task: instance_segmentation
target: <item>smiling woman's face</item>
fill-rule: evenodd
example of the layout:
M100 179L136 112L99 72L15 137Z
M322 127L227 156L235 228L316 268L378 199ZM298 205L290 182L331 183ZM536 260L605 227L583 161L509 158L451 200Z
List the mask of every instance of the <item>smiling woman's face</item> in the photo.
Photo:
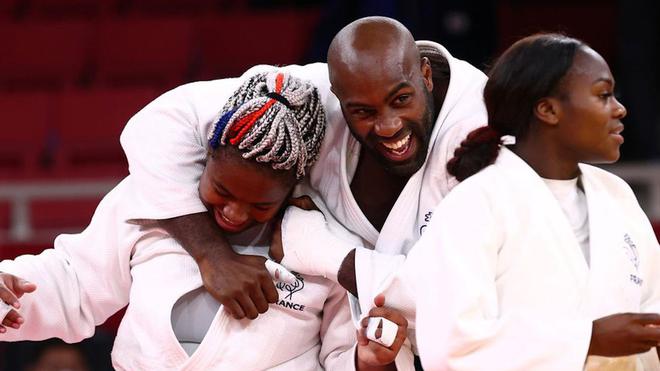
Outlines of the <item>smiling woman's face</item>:
M275 216L289 196L296 182L292 171L274 170L267 165L258 163L251 159L243 159L237 149L231 146L218 148L213 155L209 156L200 181L199 191L201 199L207 207L222 230L228 233L236 233L256 224L267 222Z
M605 163L617 161L620 155L619 149L624 140L621 134L623 127L621 120L626 116L626 108L614 97L614 79L606 62L599 54L587 47L581 47L576 53L572 67L563 79L561 88L564 93L564 97L561 101L561 114L558 126L560 138L565 152L576 162Z

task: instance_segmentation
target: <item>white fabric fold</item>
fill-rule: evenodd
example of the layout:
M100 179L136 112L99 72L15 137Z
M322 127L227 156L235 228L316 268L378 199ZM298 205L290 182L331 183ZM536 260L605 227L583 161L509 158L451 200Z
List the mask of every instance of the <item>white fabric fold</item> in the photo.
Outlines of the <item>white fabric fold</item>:
M447 94L435 124L425 164L409 181L390 214L380 233L371 225L360 209L351 193L350 184L359 156L360 146L351 135L343 117L338 100L330 91L327 66L319 63L303 66L282 67L294 76L311 81L319 90L327 115L328 126L318 162L310 171L309 183L338 225L360 237L360 244L386 254L406 254L419 238L429 222L432 209L457 182L446 172L446 161L453 156L455 149L470 131L486 123L486 113L482 98L482 90L487 78L482 72L465 62L451 56L445 48L434 42L419 41L418 45L437 50L447 58L451 75ZM206 138L213 121L228 96L247 77L258 71L273 70L274 66L256 66L239 78L187 84L163 95L132 118L122 134L121 141L129 162L129 170L136 180L133 206L129 219L160 219L205 211L196 194L206 152ZM372 255L373 262L357 264L357 280L362 308L366 311L373 306L373 298L378 292L378 285L392 273L389 266L379 264L377 255ZM377 272L366 271L373 267Z
M330 229L323 214L319 211L313 210L303 210L293 206L287 208L282 221L282 242L284 253L284 257L281 263L287 268L294 271L301 272L311 275L321 276L336 282L338 270L346 256L355 246L341 239L334 233Z
M19 330L10 329L0 336L0 341L37 340L58 337L68 342L77 342L93 334L96 326L129 303L116 336L112 354L113 366L120 370L160 370L165 369L188 370L268 369L279 370L354 370L355 330L351 322L345 292L340 286L320 277L296 275L296 284L276 283L280 300L255 320L235 320L221 308L215 312L204 338L190 357L177 340L171 324L172 308L183 295L203 286L198 266L179 244L162 229L126 223L126 214L133 206L126 195L133 190L130 175L105 197L97 209L90 225L80 234L58 236L54 249L48 249L36 256L28 255L0 262L0 270L28 280L39 286L36 291L21 297L21 313L26 321Z
M617 177L592 166L580 165L589 212L592 258L590 268L586 263L574 233L559 204L543 181L521 158L504 147L496 162L456 187L434 211L434 218L422 237L389 283L390 287L380 287L387 297L392 291L401 290L399 282L414 282L417 308L417 343L424 368L430 370L476 370L488 365L497 370L571 370L594 369L603 370L642 370L646 355L603 360L601 356L587 358L593 320L617 313L632 312L656 312L660 301L660 277L656 274L660 261L660 248L648 221L627 184Z
M450 82L445 99L433 129L426 161L423 165L410 179L398 198L376 240L364 239L379 253L393 255L408 253L424 232L432 217L434 208L458 182L446 169L446 162L452 158L455 150L471 131L488 123L482 95L487 76L466 62L455 58L440 44L419 40L418 45L435 48L447 58L450 70ZM356 254L356 270L361 306L364 312L373 306L373 298L379 294L379 287L393 271L389 264L381 262L378 254ZM349 228L365 221L352 215L362 215L356 202L351 198L348 178L339 188L341 198L334 197L344 204L339 210L351 210L342 216L336 215L340 222ZM402 308L410 308L410 303L401 303ZM332 197L329 192L324 195L324 200ZM414 323L414 317L407 316L408 320ZM344 157L343 161L348 161L350 157ZM314 187L314 173L311 174ZM414 297L415 293L410 293L409 297ZM346 148L356 146L347 144ZM345 173L337 175L346 177ZM355 140L350 137L347 141ZM382 264L384 268L378 268Z

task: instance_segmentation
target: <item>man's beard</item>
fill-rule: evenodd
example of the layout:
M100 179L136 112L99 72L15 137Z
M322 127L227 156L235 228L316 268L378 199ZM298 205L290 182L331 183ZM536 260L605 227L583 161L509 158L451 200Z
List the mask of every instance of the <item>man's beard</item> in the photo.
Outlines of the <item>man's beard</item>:
M380 154L375 153L377 159L384 167L387 172L398 177L410 177L422 167L426 160L428 150L432 131L434 126L433 115L434 117L434 107L432 94L426 91L426 109L420 123L410 121L404 122L407 127L411 128L412 134L417 140L419 144L415 156L406 163L397 166L386 160Z

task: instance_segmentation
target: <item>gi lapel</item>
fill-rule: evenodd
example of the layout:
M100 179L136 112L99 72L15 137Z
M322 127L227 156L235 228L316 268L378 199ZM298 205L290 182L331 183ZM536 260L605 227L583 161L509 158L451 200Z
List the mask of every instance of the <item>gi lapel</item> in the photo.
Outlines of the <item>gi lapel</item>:
M629 311L633 312L639 310L641 296L641 279L638 272L639 266L639 256L634 241L625 229L626 223L616 206L611 194L598 181L598 177L590 166L580 165L582 179L588 206L591 259L591 268L589 284L590 307L590 314L597 318L608 314Z
M557 200L539 175L522 159L506 148L502 148L501 152L496 163L507 175L507 179L511 179L511 183L520 197L528 202L528 207L543 211L542 226L529 226L543 229L539 231L539 246L546 245L547 253L556 255L559 261L563 261L573 275L573 281L577 288L577 292L583 292L587 284L589 269L580 247L569 223ZM532 213L536 215L537 211Z
M430 46L438 50L447 58L451 75L446 96L433 128L425 162L419 170L410 178L393 207L381 231L376 246L376 250L390 254L407 253L421 236L421 225L428 223L430 216L429 212L439 203L444 195L436 190L441 186L434 177L433 173L446 173L446 163L453 154L453 147L449 153L444 153L445 148L438 148L443 137L451 128L457 125L467 125L472 124L477 113L483 113L483 124L486 124L485 109L480 102L475 102L475 97L480 97L486 77L479 71L464 61L456 59L441 45L433 42L419 40L418 45Z

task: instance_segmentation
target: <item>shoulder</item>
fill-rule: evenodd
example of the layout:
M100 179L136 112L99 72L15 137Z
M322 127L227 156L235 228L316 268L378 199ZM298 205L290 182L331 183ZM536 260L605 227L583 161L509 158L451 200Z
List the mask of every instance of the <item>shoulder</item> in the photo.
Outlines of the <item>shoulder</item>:
M634 193L629 185L620 177L612 173L598 167L586 164L580 164L580 169L584 177L587 177L589 182L600 191L606 192L612 196L617 198L621 198L633 200L637 203Z
M310 82L320 90L326 89L329 90L329 84L327 64L318 62L304 65L290 65L282 66L260 65L255 66L246 71L242 76L242 78L246 78L254 74L263 72L280 71L286 72L299 79Z
M244 80L243 76L238 78L228 78L204 81L198 81L185 84L178 87L164 94L170 94L174 96L185 97L192 101L204 101L213 100L217 102L217 96L229 97L238 88Z
M506 185L502 185L501 178L497 172L497 168L491 165L454 186L440 204L446 203L453 204L453 207L460 209L472 205L483 211L483 207L487 206L491 210L506 189Z
M219 110L228 98L239 86L241 82L239 78L228 78L206 81L198 81L185 84L172 89L160 95L146 106L147 111L165 109L172 111L179 109L193 109L207 105L211 105Z
M430 175L436 178L439 183L443 193L449 192L459 182L447 170L447 164L454 155L457 148L460 147L461 142L467 138L468 134L479 127L484 126L484 121L479 117L465 117L450 123L446 123L449 127L443 131L437 140L433 143L433 147L427 161Z
M244 72L241 76L204 81L200 81L188 83L175 88L165 93L164 95L179 95L190 96L198 98L210 93L211 94L226 93L226 95L230 95L245 81L256 74L276 71L280 70L289 73L293 76L311 83L318 88L329 88L327 67L325 63L314 63L305 65L290 65L281 67L269 65L256 65Z
M484 249L493 252L500 246L506 233L505 226L510 224L509 220L511 213L507 212L507 202L509 198L505 189L498 185L497 177L493 169L489 167L463 181L454 187L439 203L433 211L431 221L424 233L422 239L430 238L439 241L443 241L443 246L453 251L459 252L465 249ZM461 240L461 244L457 245L452 242Z
M442 45L436 42L425 40L416 41L421 56L429 58L434 70L449 72L452 76L458 74L463 76L461 77L470 77L469 81L474 83L483 85L487 79L487 77L483 72L466 61L453 57L449 51Z
M607 171L594 166L588 165L580 164L580 168L583 178L583 182L588 182L590 188L601 202L606 202L612 206L618 212L623 213L626 217L625 223L630 224L630 228L637 230L641 229L654 240L654 234L649 219L639 203L635 194L629 185L620 177Z

